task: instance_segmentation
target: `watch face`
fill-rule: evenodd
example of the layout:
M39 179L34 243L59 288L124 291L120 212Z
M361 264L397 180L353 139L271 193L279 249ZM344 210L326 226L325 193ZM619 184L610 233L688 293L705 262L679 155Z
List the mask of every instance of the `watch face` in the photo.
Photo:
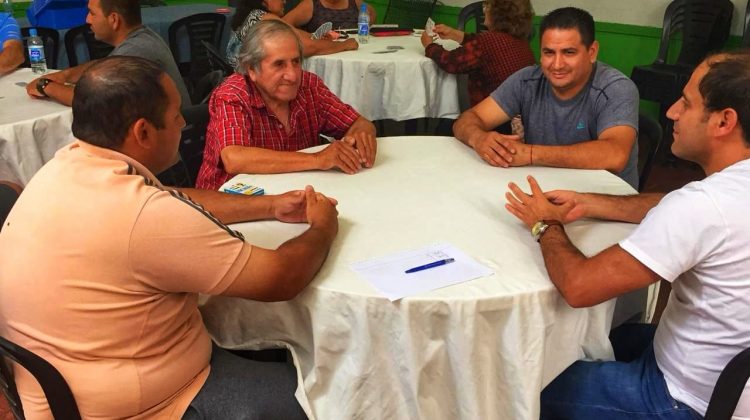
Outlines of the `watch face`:
M536 237L541 233L542 229L545 225L545 223L541 221L538 221L532 226L531 233L534 237Z

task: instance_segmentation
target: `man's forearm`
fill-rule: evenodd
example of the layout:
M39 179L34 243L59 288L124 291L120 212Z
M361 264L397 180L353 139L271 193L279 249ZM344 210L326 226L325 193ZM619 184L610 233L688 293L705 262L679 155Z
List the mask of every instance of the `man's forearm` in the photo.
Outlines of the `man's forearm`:
M6 41L3 46L3 50L0 54L0 74L5 74L17 68L24 62L24 57L22 43L19 41L14 41L10 42Z
M480 136L485 132L481 119L471 110L468 110L461 114L457 121L453 125L454 136L463 143L473 148L473 138Z
M551 225L541 238L540 244L545 265L550 279L568 303L572 306L580 306L578 301L579 297L575 294L580 291L580 287L575 285L575 281L580 278L577 271L585 264L586 258L572 243L567 236L562 226L558 225Z
M664 193L647 193L623 196L589 193L579 193L579 201L585 205L585 217L607 220L620 221L632 223L640 223L648 212L659 203L664 196Z
M610 140L590 140L571 145L551 146L533 144L533 148L531 157L533 165L555 167L583 169L603 169L618 173L622 171L627 164L630 155L629 150L625 151L622 145Z
M208 211L219 219L222 223L227 224L257 220L274 219L273 204L274 196L249 196L234 194L230 194L212 190L206 190L190 188L180 188L178 190L188 196L194 201L200 204Z
M44 92L48 98L55 100L57 102L67 106L72 106L72 102L74 94L74 86L72 85L60 83L52 81L45 87Z
M247 173L264 174L297 172L301 171L319 169L319 163L315 154L299 152L276 151L268 149L253 147L231 146L222 151L221 157L225 170L230 174L238 174Z
M363 132L371 134L372 136L376 136L376 130L374 124L365 118L361 116L354 121L347 131L345 135L349 135L358 132Z

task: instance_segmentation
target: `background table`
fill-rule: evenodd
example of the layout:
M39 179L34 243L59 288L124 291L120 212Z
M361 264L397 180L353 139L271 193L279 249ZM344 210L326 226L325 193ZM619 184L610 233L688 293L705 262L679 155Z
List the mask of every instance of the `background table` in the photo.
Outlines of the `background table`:
M34 99L28 96L25 86L18 85L26 83L37 77L28 69L24 68L0 77L0 179L25 185L44 163L51 159L59 148L71 142L73 138L71 130L72 116L71 108L49 100Z
M202 308L205 323L217 343L228 348L259 348L287 343L297 360L305 390L297 395L312 416L322 419L538 419L540 390L578 358L612 358L608 337L614 300L587 309L574 309L567 305L548 278L538 244L533 240L527 228L504 209L504 196L509 180L526 186L525 176L532 173L544 188L627 194L635 191L615 175L602 171L530 167L506 169L490 167L459 141L445 137L380 138L376 166L352 176L335 171L269 175L243 175L236 177L264 188L269 195L313 184L317 190L339 199L339 232L329 256L315 280L292 302L265 303L226 297L209 297ZM443 241L451 243L494 271L494 275L390 303L348 267L350 263ZM582 220L565 227L573 242L587 255L594 254L626 237L635 226L623 223ZM266 221L233 225L252 243L271 249L306 230L306 225Z
M330 55L309 57L304 60L303 67L321 77L327 86L344 102L353 106L357 111L370 120L392 119L400 121L418 118L457 118L459 111L456 77L439 69L436 63L424 56L424 50L419 37L411 36L379 37L370 36L368 44L359 44L359 49ZM404 48L393 53L374 54L375 51L386 51L388 46L399 46ZM458 44L452 41L440 41L449 49L457 48Z

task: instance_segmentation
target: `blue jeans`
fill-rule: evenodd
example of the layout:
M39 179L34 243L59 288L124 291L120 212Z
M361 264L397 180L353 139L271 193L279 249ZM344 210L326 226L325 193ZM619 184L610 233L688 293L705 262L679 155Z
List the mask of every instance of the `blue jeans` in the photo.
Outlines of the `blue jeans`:
M616 361L598 362L578 361L569 367L541 392L541 419L573 419L577 420L600 419L702 419L698 413L686 405L672 398L669 393L662 373L656 364L653 347L654 326L643 324L626 324L613 330L610 337L615 351Z

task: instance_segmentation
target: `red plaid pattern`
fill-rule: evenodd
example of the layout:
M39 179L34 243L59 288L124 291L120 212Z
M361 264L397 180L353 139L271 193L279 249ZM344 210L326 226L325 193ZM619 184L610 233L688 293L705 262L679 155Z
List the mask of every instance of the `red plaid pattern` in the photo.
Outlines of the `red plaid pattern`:
M527 40L515 38L506 33L491 31L487 31L477 34L465 34L462 47L447 52L442 46L433 43L427 46L425 55L435 61L442 70L451 73L469 73L469 94L472 107L487 97L509 76L522 68L535 64L535 60Z
M359 115L351 106L345 104L326 87L319 77L303 70L301 83L296 98L290 102L290 116L291 134L287 135L281 122L267 108L255 84L240 74L232 74L218 87L212 95L209 102L210 121L207 130L203 161L196 184L197 188L210 189L217 189L231 177L224 169L220 155L221 151L226 147L234 145L265 148L280 151L296 151L320 144L319 133L338 138L343 136Z

